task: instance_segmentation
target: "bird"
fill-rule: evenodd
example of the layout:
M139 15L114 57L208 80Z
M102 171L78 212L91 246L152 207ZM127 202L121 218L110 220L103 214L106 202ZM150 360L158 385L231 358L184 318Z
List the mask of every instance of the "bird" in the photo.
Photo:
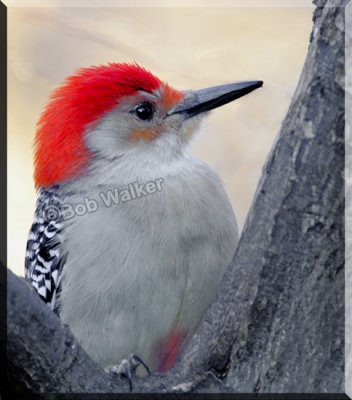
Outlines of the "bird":
M82 347L100 366L130 377L140 363L148 370L164 372L173 367L186 341L195 331L206 311L215 298L224 274L234 255L239 238L237 220L221 179L209 166L192 155L188 147L205 116L212 110L235 100L262 86L263 81L243 81L194 90L177 90L142 66L134 63L112 63L81 68L68 77L52 92L36 126L34 158L34 179L37 192L37 200L33 223L28 236L25 263L25 275L40 297L70 329Z

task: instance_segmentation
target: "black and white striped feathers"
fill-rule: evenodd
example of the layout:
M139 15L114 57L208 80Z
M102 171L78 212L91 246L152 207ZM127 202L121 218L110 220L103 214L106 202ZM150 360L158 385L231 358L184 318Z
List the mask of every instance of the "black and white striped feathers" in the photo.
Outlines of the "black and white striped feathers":
M63 220L60 207L61 203L60 199L54 189L50 190L46 189L40 189L37 205L32 226L28 238L25 262L25 275L32 285L37 291L40 297L57 313L59 313L57 300L60 290L61 273L66 259L66 255L63 251L62 246L63 237L62 236Z

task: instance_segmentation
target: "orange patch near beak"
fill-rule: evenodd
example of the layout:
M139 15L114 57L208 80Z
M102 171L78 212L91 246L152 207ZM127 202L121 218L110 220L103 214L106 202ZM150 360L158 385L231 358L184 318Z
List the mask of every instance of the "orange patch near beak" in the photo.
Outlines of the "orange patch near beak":
M160 89L161 95L161 103L163 107L167 110L174 106L174 105L182 100L184 96L183 93L175 89L168 85L169 84L164 83L161 90ZM136 142L142 139L149 143L150 143L161 135L162 131L162 126L158 126L148 129L136 129L130 134L129 138L132 142Z
M184 96L183 93L173 88L167 84L164 84L164 89L162 99L162 103L166 109L170 108L180 101L181 101Z
M129 137L129 138L132 142L136 142L142 139L149 143L153 141L155 139L160 136L162 130L157 128L153 128L149 130L143 129L138 129L133 131Z

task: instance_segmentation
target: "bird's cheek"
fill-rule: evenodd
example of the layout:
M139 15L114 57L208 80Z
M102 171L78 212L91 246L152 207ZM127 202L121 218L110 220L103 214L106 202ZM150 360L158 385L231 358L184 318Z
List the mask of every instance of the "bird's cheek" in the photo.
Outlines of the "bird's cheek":
M154 128L144 129L137 129L133 130L129 136L129 140L132 142L137 142L141 140L143 140L149 143L150 143L161 135L162 131L161 127L152 127Z

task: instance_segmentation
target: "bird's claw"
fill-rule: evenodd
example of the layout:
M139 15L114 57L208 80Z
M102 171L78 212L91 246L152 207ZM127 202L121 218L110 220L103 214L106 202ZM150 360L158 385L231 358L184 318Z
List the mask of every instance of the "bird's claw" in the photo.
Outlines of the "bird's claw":
M150 370L146 363L136 354L134 353L132 353L129 357L133 372L136 370L139 365L141 365L144 367L150 377Z
M108 366L110 367L105 368L105 372L109 373L111 372L118 375L126 377L128 379L130 392L132 392L133 388L132 379L132 375L136 370L139 365L143 366L150 376L150 369L142 359L136 354L132 353L127 359L123 359L120 364L116 365Z

